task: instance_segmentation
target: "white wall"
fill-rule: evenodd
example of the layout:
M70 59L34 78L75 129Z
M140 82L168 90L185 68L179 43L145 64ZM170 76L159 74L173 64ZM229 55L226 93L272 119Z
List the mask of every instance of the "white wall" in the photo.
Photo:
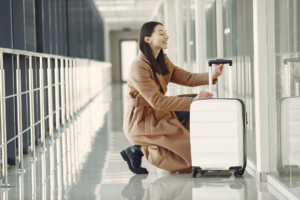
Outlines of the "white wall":
M139 31L141 30L134 30L130 31L111 31L109 35L110 41L110 61L112 64L112 82L121 82L121 66L120 47L120 41L123 40L127 40L131 39L138 40L139 36Z

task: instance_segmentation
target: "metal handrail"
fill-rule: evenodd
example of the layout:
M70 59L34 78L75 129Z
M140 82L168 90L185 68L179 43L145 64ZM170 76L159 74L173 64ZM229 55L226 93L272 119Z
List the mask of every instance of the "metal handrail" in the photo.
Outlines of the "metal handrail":
M59 133L62 125L65 129L68 122L78 121L83 108L90 103L93 98L98 95L102 88L98 89L99 84L103 87L111 80L103 82L107 77L102 73L102 69L108 69L112 64L90 59L78 58L73 58L65 56L55 55L3 48L0 48L0 117L1 137L2 139L0 147L2 150L2 187L9 187L7 180L7 145L18 138L18 157L17 168L19 173L26 172L23 168L23 134L30 131L31 145L31 160L35 162L35 126L40 125L40 133L42 146L40 149L45 151L45 141L46 137L45 130L45 120L49 119L49 133L50 141L53 141L54 129ZM17 94L5 96L5 70L3 60L3 54L10 54L16 56L16 82ZM14 137L7 141L6 128L6 100L14 97L17 99L16 109L17 111L17 120L18 132ZM28 75L29 89L21 93L21 80L20 55L26 56L26 59L29 59ZM22 130L22 97L24 94L29 95L29 103L30 125L24 130ZM37 82L39 82L39 87L34 89L33 80L34 79L32 61L33 57L39 58L39 67L38 71L39 75ZM33 93L39 91L38 101L40 101L40 120L35 123L34 94ZM74 133L66 133L67 141L67 149L78 147L78 142ZM48 100L48 116L44 115L44 102ZM73 130L77 130L78 135L81 127L76 123L72 125ZM46 70L47 78L47 83L44 83L44 70ZM79 156L72 151L71 159ZM45 89L47 89L48 97L46 100L44 97ZM98 79L97 73L103 75L102 79ZM46 59L47 67L44 64L43 59ZM53 66L50 59L54 59ZM58 61L60 61L60 69L58 66ZM97 90L93 87L97 85ZM96 62L97 67L93 66ZM53 103L56 105L54 110ZM97 65L103 65L101 68ZM53 100L53 92L55 96ZM62 117L60 118L60 111ZM54 122L56 125L54 128Z
M0 52L10 54L20 55L29 56L40 57L47 58L51 58L55 59L55 58L59 59L76 60L94 61L105 64L109 64L109 63L92 59L80 58L64 56L60 55L50 54L34 52L27 51L14 49L4 48L0 47Z

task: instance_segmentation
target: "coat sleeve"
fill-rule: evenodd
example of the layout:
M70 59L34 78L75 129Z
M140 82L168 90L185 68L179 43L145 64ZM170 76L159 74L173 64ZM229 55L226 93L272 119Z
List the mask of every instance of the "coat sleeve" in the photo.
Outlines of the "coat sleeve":
M193 86L208 85L209 83L208 77L208 73L192 73L178 67L173 64L169 59L165 53L165 61L169 69L173 69L173 70L170 82L185 86Z
M130 70L130 74L128 78L128 81L130 81L134 87L151 106L157 110L174 111L189 111L190 109L190 105L192 102L193 98L191 97L186 97L166 96L160 92L154 79L151 78L151 68L146 66L137 64L133 64Z

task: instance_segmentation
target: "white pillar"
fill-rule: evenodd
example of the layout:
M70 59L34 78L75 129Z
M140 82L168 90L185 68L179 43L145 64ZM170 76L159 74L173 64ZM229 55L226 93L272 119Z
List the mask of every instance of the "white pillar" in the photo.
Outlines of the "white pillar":
M205 7L205 1L195 1L195 13L196 33L196 58L197 66L199 69L199 70L201 73L207 71L206 68L206 58L207 60L206 51L206 26Z
M186 0L186 69L187 71L191 71L192 68L191 63L191 50L190 46L191 36L191 27L190 10L190 0ZM192 89L188 87L185 87L186 91L186 93L191 93ZM196 41L197 43L197 39L196 37Z
M267 0L267 23L268 21L267 28L267 45L268 49L267 56L268 68L267 66L268 72L268 106L269 114L268 112L269 121L268 125L269 125L269 142L270 156L269 154L270 160L270 172L277 172L277 153L276 155L277 149L277 125L273 123L277 123L276 104L276 73L275 50L275 5L274 0Z
M175 3L176 19L177 23L176 30L177 50L176 54L177 58L177 63L178 67L183 68L184 64L184 40L184 33L185 29L183 26L183 14L182 10L183 4L183 0L176 0ZM180 86L180 90L179 91L181 94L184 93L183 86Z
M176 66L178 63L176 57L176 22L174 22L175 14L175 4L174 0L165 0L164 4L165 24L165 29L166 29L169 36L169 41L168 39L169 46L168 44L168 49L166 52L168 56L172 63L174 63ZM174 84L170 83L168 89L167 95L176 95L176 87Z
M217 46L217 57L219 57L224 58L224 54L223 39L224 34L223 33L223 1L221 0L216 0L216 24ZM218 97L221 98L225 96L224 89L225 91L224 82L224 76L220 76L218 79L217 85L218 89Z
M267 67L267 45L266 41L267 37L267 17L266 13L267 9L267 0L253 0L253 20L254 42L254 73L255 95L255 110L256 132L256 145L257 163L257 167L256 176L259 181L267 181L267 173L269 169L268 128L268 96Z
M108 22L104 22L104 39L105 45L104 43L105 47L105 62L110 62L110 44L111 46L110 41L110 29L107 23Z

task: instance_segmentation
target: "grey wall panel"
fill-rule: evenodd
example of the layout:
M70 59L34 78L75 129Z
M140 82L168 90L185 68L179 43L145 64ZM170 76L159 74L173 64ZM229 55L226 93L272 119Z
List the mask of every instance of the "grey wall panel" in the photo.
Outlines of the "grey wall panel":
M68 45L69 53L68 55L72 57L79 57L79 27L78 22L79 24L78 17L78 4L77 0L67 0L67 4L68 8L67 7L68 15Z
M63 55L62 48L62 29L61 24L63 20L62 11L61 5L63 1L59 0L55 0L56 10L56 27L57 43L57 54L59 55Z
M77 0L78 2L78 9L77 7L78 12L78 16L79 32L79 57L83 58L83 57L87 56L85 54L84 48L86 44L85 43L85 34L84 30L85 24L84 17L85 17L84 13L85 9L85 5L83 1L84 0Z
M56 0L51 0L50 3L50 26L51 42L51 54L57 54L57 38L56 21Z
M25 16L24 9L24 1L16 0L12 0L12 7L13 31L13 48L16 49L25 50L25 19L24 14Z
M42 15L43 13L43 49L44 53L51 53L51 43L50 22L51 24L50 17L50 0L42 0L43 11ZM38 1L40 0L36 0Z
M100 17L99 19L99 30L98 35L99 41L97 45L99 46L99 49L97 53L98 55L97 60L103 61L105 60L104 51L105 47L104 49L104 23L102 19Z
M24 0L25 4L25 28L26 50L29 51L36 51L36 41L35 24L35 18L34 14L35 14L34 4L34 0Z
M100 60L104 59L104 38L103 21L100 16L97 9L91 0L1 0L0 15L0 19L8 19L0 21L0 47L13 48L24 50L63 55L68 55L74 57L92 58Z
M6 119L7 137L7 141L13 138L16 134L16 111L16 97L14 97L6 99ZM15 94L15 70L13 65L12 56L13 55L4 54L3 57L5 73L5 88L6 96L9 96ZM8 164L13 165L17 164L16 163L16 140L15 140L7 144L7 152Z
M43 58L43 73L44 71L43 78L44 82L43 85L46 86L48 85L48 75L47 70L48 68L47 59ZM42 117L47 117L49 113L48 110L48 88L45 88L44 91L44 116ZM46 119L45 120L45 133L46 135L49 130L49 118L48 118Z
M43 1L39 0L35 0L35 21L36 39L36 51L39 52L43 53L44 51L44 41L43 24Z
M93 25L93 29L92 32L93 30L92 38L93 36L92 41L93 41L92 46L92 57L93 59L97 59L97 42L96 42L98 37L97 24L97 13L93 12L93 23L92 27Z
M50 61L51 67L52 81L52 85L55 84L55 60L53 59L51 59L51 63ZM56 101L55 86L50 87L52 88L52 108L54 112L56 109ZM56 123L56 114L57 113L53 114L53 122L55 126ZM53 127L53 124L52 125Z
M11 4L10 0L0 0L0 22L0 47L8 48L12 48L12 29L11 10Z
M23 56L20 55L20 59L21 79L21 92L25 92L29 90L29 76L28 72L29 66L29 60ZM30 113L29 97L29 93L27 93L21 95L22 99L22 131L26 130L30 125ZM23 134L23 152L27 154L28 152L30 136L30 131L27 131L27 132Z
M62 18L61 25L61 34L62 38L61 39L62 51L62 55L67 55L67 14L66 5L66 1L61 1Z
M86 48L85 46L86 56L88 58L92 58L92 52L93 34L93 14L92 9L87 6L86 5L85 20L85 25L86 23L85 30L85 40Z
M34 123L36 123L41 119L40 112L40 91L38 90L36 91L34 91ZM39 73L39 62L38 58L34 57L32 61L33 73L34 79L33 84L33 88L36 89L40 87L39 80L40 80ZM35 126L35 145L38 145L38 141L40 137L41 129L40 122L39 124Z

